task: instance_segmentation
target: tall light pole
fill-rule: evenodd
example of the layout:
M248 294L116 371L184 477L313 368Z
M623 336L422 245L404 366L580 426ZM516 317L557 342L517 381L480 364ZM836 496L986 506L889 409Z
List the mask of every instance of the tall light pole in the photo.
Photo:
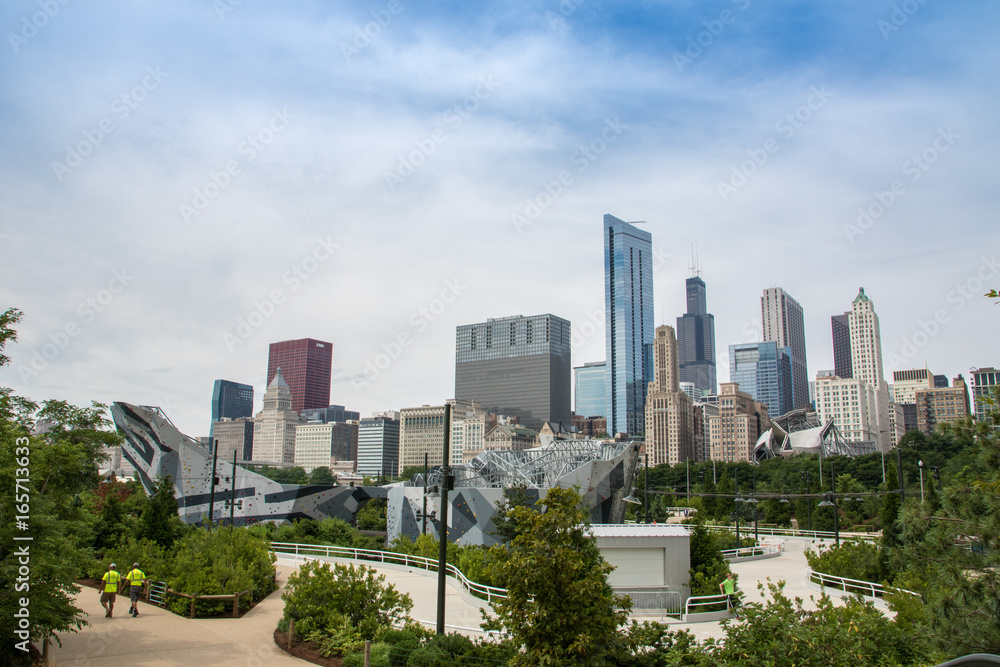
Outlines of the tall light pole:
M643 501L644 513L644 523L649 524L648 507L648 452L644 452L644 497Z
M450 437L451 405L446 403L444 411L443 464L441 470L440 498L439 549L438 572L437 607L437 635L445 635L445 606L448 530L448 492L451 481L450 458Z
M923 464L923 460L918 460L918 468L920 480L921 498L921 504L925 503L924 502L924 489L922 473Z

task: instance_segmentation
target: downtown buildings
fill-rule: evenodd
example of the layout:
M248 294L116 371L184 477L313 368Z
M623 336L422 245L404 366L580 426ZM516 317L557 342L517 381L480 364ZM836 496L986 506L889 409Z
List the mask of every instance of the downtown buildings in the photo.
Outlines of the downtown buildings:
M267 382L269 386L279 367L291 394L291 410L298 412L311 408L324 408L329 405L333 348L331 343L310 338L271 343L269 347Z
M765 290L761 298L761 312L764 342L774 341L781 348L788 348L790 352L791 374L791 408L809 407L809 377L807 365L804 316L802 306L781 288L770 288ZM785 410L780 413L771 412L772 416L784 414Z
M570 351L571 329L569 321L550 314L529 317L519 316L489 319L485 322L458 326L456 334L455 400L478 403L486 412L518 417L522 426L537 430L546 422L561 422L568 426L571 422L570 382L572 369Z
M707 306L706 284L701 278L693 260L692 265L693 275L686 280L686 302L687 312L676 320L676 333L679 349L679 379L681 383L690 383L700 395L710 395L716 392L717 377L714 315L708 313Z
M678 345L673 327L668 326L658 326L652 346L653 372L654 379L648 386L645 415L645 449L651 465L674 464L694 458L694 412L692 398L680 389L679 376Z
M642 435L645 425L645 400L648 382L652 380L647 346L653 342L654 327L653 278L653 259L651 234L611 215L604 215L605 318L606 340L606 420L609 434L625 433L632 435Z
M790 347L782 347L776 342L771 341L730 345L729 349L730 357L730 381L738 384L741 391L746 392L757 401L767 405L769 415L778 416L785 414L793 409L793 378L792 353Z

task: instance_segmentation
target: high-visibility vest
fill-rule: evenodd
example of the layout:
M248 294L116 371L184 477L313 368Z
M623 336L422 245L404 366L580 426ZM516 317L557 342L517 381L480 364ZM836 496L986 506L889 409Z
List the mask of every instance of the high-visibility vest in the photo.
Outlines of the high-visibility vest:
M111 570L106 573L103 577L103 581L105 582L105 592L112 593L117 592L118 584L120 580L121 576L117 571Z
M143 581L146 577L144 573L138 568L133 568L126 576L126 580L129 581L131 586L136 587L141 586Z

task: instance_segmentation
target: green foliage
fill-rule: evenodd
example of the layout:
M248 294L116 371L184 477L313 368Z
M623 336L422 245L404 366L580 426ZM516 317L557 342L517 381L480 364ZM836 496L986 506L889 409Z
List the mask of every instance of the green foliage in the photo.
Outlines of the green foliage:
M491 534L504 544L513 541L523 530L512 516L512 510L517 507L532 508L537 497L537 491L530 495L524 483L519 483L503 489L503 498L497 505L496 511L492 519L494 528Z
M898 517L901 501L898 494L887 493L882 499L880 515L880 520L882 528L882 547L886 550L894 548L899 545L899 534ZM897 468L895 462L890 460L887 464L886 489L890 491L898 488Z
M365 640L357 629L352 626L348 617L335 611L331 611L324 619L324 625L311 630L304 635L305 640L316 645L323 656L328 657L335 655L346 655L363 650Z
M370 500L357 512L356 519L356 525L359 530L385 531L387 526L387 500L379 498Z
M253 471L281 484L296 484L303 485L309 483L309 477L303 468L298 466L285 468L286 467L254 466Z
M806 549L805 556L811 569L817 572L871 582L881 582L885 576L880 548L876 544L858 539L849 539L838 545L816 551Z
M939 494L940 508L919 501L919 496L909 496L900 517L901 546L895 551L894 566L903 572L897 579L901 586L905 582L924 595L928 612L923 627L950 657L970 653L1000 653L1000 518L1000 411L994 407L982 421L965 420L950 427L952 431L975 440L975 462L954 476ZM1000 398L1000 390L996 390L995 398Z
M410 596L397 592L394 586L385 583L385 576L366 566L347 566L313 561L305 564L298 571L290 576L282 597L285 601L284 618L293 619L299 632L304 636L313 631L335 627L339 615L343 615L352 627L365 639L378 639L387 628L406 619L413 604Z
M508 591L508 598L492 602L495 616L486 619L482 626L488 630L502 630L523 650L509 663L514 666L541 665L600 665L619 648L618 628L626 622L628 601L616 597L607 581L611 566L604 562L587 525L587 515L577 490L554 487L545 496L543 513L519 506L509 512L522 531L509 545L497 545L490 550L497 556L490 563L490 576Z
M370 650L370 661L367 667L392 667L397 664L401 664L405 666L406 662L400 663L392 662L392 646L384 641L372 643ZM357 652L344 655L342 662L343 667L365 667L364 656L363 652Z
M107 569L107 565L112 562L117 563L119 571L125 574L130 568L132 563L138 562L141 568L148 578L158 580L165 580L172 570L172 556L166 549L154 542L145 538L138 540L133 536L129 536L126 541L105 552L102 558L93 560L86 573L89 577L99 579Z
M807 610L800 599L793 601L784 596L781 585L768 584L770 597L765 604L749 603L743 606L744 622L726 625L726 639L713 647L712 659L718 665L766 665L778 667L808 667L812 666L853 667L860 665L888 666L926 664L930 648L927 641L917 632L910 631L890 620L870 603L851 598L843 605L836 605L825 595L816 601L816 610Z
M717 532L706 529L703 525L697 524L692 528L690 539L690 583L692 596L713 595L718 593L719 583L723 581L730 572L729 564L722 555Z
M139 520L141 535L169 549L184 530L184 526L178 515L178 506L175 498L173 485L170 475L158 479L155 493L151 496Z
M332 472L329 467L323 466L314 469L308 476L308 484L319 485L326 484L333 485L337 483L337 478Z
M411 480L415 475L424 474L425 470L424 466L420 465L412 465L404 468L399 475L398 479L405 481Z
M309 519L297 519L288 524L283 524L273 529L270 534L270 539L275 542L284 542L310 544L319 544L349 547L353 547L357 532L349 523L337 518L327 517L321 520Z
M193 595L233 594L249 589L257 600L275 590L274 575L275 556L269 549L269 543L245 530L226 527L213 530L198 530L189 534L176 543L170 573L167 579L168 586L175 591ZM199 609L208 614L224 611L228 606L228 602L206 602ZM177 600L175 611L182 612L186 601Z

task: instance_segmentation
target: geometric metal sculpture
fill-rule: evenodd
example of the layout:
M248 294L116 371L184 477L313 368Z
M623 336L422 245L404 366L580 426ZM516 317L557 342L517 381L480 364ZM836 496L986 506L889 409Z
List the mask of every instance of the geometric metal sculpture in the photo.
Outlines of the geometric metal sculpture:
M114 423L125 439L121 453L137 471L140 481L148 494L154 493L158 479L169 475L172 481L181 519L187 524L198 524L208 519L212 487L212 456L200 443L181 433L158 408L115 402L111 408ZM387 498L387 487L332 486L280 484L247 469L219 459L216 464L217 483L215 487L213 519L215 523L228 522L227 500L233 503L234 524L240 526L265 521L290 521L294 519L336 517L353 524L358 510L371 498ZM235 476L235 490L233 494L233 476Z

